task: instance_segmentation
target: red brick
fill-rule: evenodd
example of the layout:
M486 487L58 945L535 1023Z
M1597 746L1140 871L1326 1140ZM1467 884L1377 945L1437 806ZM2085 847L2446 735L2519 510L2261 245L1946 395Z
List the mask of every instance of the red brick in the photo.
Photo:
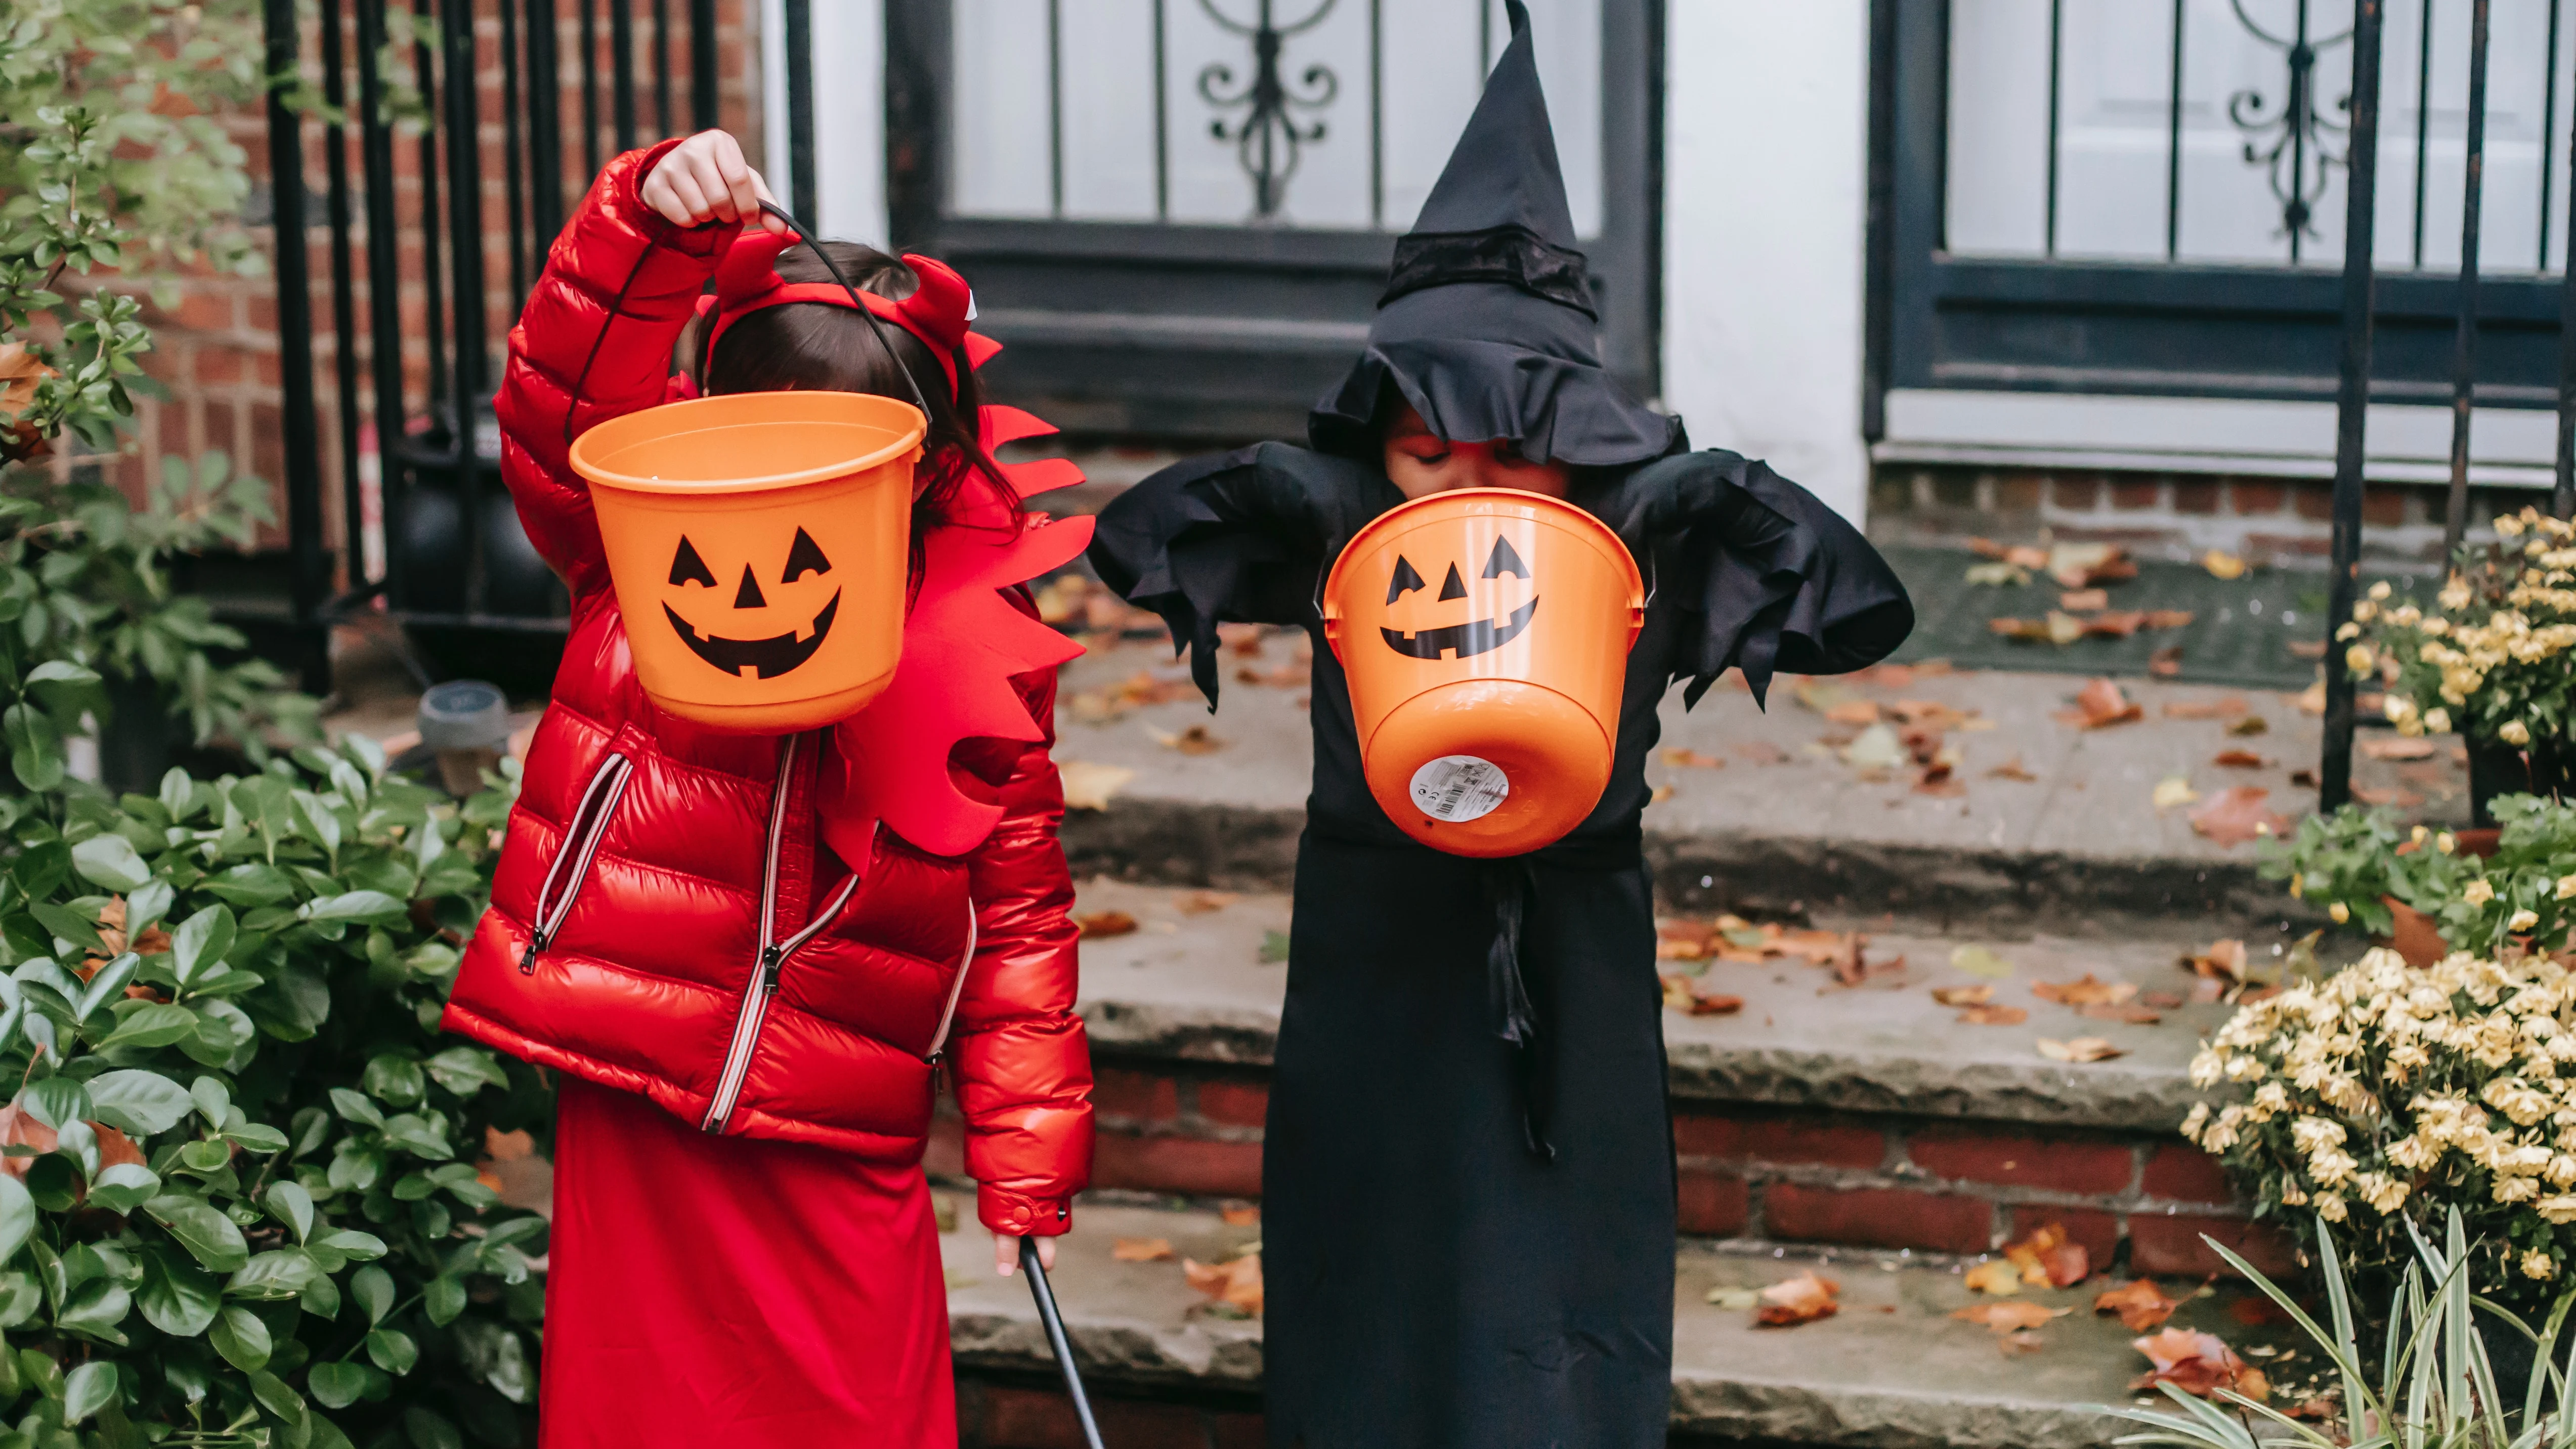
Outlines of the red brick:
M2149 1156L2142 1175L2141 1190L2149 1197L2229 1205L2237 1199L2219 1161L2193 1146L2169 1144L2156 1148Z
M2049 488L2049 503L2056 508L2077 511L2091 511L2099 507L2101 490L2098 480L2090 477L2070 478L2052 477Z
M1121 1132L1103 1131L1096 1140L1092 1186L1215 1196L1258 1198L1261 1190L1261 1147L1257 1144L1175 1136L1140 1137Z
M1266 1124L1267 1089L1264 1084L1219 1080L1202 1081L1195 1090L1198 1113L1207 1120L1230 1126L1260 1128Z
M2108 1271L2122 1235L2118 1214L2102 1210L2019 1203L2010 1209L2009 1241L2018 1241L2045 1227L2054 1225L2063 1229L2069 1241L2082 1245L2087 1251L2094 1272Z
M2331 519L2333 512L2331 485L2314 483L2299 486L2293 499L2298 517L2314 521L2323 521Z
M1741 1119L1716 1112L1677 1110L1672 1117L1677 1155L1686 1157L1736 1158L1743 1155Z
M2172 507L2179 514L2210 515L2218 512L2220 501L2219 483L2214 479L2178 479L2173 486Z
M1759 1161L1788 1164L1808 1164L1877 1169L1887 1157L1886 1135L1882 1129L1804 1117L1756 1118L1742 1125L1742 1149L1745 1155Z
M1975 1198L1900 1189L1868 1188L1844 1190L1808 1187L1786 1182L1770 1184L1764 1192L1764 1221L1766 1234L1777 1239L1891 1248L1907 1247L1965 1253L1984 1251L1991 1245L1991 1205Z
M2239 516L2269 515L2280 512L2288 500L2290 490L2281 483L2237 479L2229 481L2229 511Z
M2044 481L2043 475L2028 473L2013 473L1997 479L1996 502L2000 509L2015 511L2029 511L2040 506Z
M2410 500L2417 490L2401 485L2372 485L2365 488L2363 508L2364 523L2380 527L2401 525L2407 521Z
M1104 1442L1117 1444L1122 1449L1210 1449L1210 1435L1204 1411L1192 1406L1113 1400L1093 1404Z
M2140 510L2157 508L2162 502L2163 491L2160 482L2150 479L2126 479L2113 482L2110 490L2112 507L2123 510Z
M961 1441L980 1444L980 1449L1082 1449L1084 1440L1068 1399L1062 1393L995 1385L981 1385L980 1437L970 1438L961 1432ZM1203 1412L1186 1406L1110 1400L1093 1402L1104 1438L1129 1449L1209 1449L1210 1442Z
M2132 1271L2140 1275L2198 1277L2234 1272L2202 1239L2205 1234L2243 1256L2259 1270L2279 1282L2298 1272L2296 1243L2271 1224L2255 1224L2243 1219L2141 1213L2131 1215Z
M1736 1176L1686 1168L1678 1176L1678 1223L1680 1232L1694 1236L1729 1237L1742 1235L1749 1220L1749 1191L1745 1182Z
M2122 1144L1937 1130L1916 1133L1906 1143L1910 1160L1936 1177L2091 1195L2105 1195L2127 1191L2135 1170L2133 1150Z
M1099 1115L1153 1123L1169 1123L1178 1117L1178 1093L1176 1081L1169 1076L1117 1068L1096 1068L1091 1101Z

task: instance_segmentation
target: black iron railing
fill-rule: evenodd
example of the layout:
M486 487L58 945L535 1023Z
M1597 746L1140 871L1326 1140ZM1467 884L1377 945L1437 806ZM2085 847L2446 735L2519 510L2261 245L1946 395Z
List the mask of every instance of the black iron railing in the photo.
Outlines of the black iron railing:
M645 24L633 0L380 0L322 0L299 17L296 0L266 0L267 69L279 78L318 75L326 112L299 114L281 83L269 106L293 624L306 640L305 686L326 691L325 630L353 610L378 609L410 629L541 634L563 630L566 600L525 539L498 475L498 435L491 413L496 341L518 309L570 205L613 151L716 124L719 43L715 0L652 0ZM342 525L335 538L326 525L314 340L320 297L309 262L305 139L317 129L321 139ZM368 560L365 436L373 424L382 554ZM396 13L413 33L406 97L386 70ZM485 216L487 150L500 153L502 215L496 226ZM579 92L579 132L563 127L564 92ZM688 55L685 115L676 92L675 55ZM416 146L417 166L402 175L397 146ZM561 50L568 25L580 50L567 66ZM485 99L498 90L498 120L482 122ZM639 75L649 77L650 112L639 109ZM350 130L357 131L358 175L348 164ZM603 75L612 106L600 114Z

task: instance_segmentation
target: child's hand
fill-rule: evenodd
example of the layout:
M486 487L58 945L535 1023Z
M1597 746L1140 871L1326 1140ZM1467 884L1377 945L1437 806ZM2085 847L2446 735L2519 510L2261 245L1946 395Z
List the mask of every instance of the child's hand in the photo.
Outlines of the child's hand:
M996 1232L993 1239L997 1272L1000 1276L1012 1276L1019 1264L1019 1247L1021 1240L1018 1236ZM1051 1273L1055 1265L1054 1238L1039 1236L1036 1240L1041 1266Z
M665 154L643 181L640 198L659 215L679 226L692 227L715 221L753 221L776 233L786 232L786 225L760 209L760 202L776 200L759 174L747 164L737 140L722 130L708 130L691 137Z

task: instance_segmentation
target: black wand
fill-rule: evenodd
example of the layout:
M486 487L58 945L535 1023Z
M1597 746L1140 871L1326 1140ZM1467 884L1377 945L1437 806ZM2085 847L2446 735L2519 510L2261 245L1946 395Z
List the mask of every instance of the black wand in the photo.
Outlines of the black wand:
M1061 1370L1088 1449L1105 1449L1072 1354L1067 1335L1039 1254L1037 1238L1023 1236L1020 1241L1020 1259L1053 1354Z

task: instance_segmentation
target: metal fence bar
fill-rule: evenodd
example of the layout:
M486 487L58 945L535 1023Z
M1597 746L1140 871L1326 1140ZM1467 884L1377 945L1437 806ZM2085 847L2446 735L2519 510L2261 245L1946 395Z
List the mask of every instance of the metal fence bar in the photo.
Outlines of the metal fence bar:
M327 174L333 316L335 397L345 536L353 545L360 536L363 502L359 473L360 389L357 351L353 260L350 234L352 223L345 120L333 119L323 129ZM324 100L335 117L345 117L347 104L341 0L320 0L319 21ZM346 548L342 568L351 581L361 578L365 568L360 550L354 546Z
M2468 465L2474 397L2483 187L2483 170L2488 76L2491 0L2473 0L2470 69L2462 222L2462 253L2459 273L2453 373L2453 421L2444 544L2445 561L2457 549L2465 532L2468 503Z
M579 39L582 53L581 64L584 176L584 187L600 173L603 161L600 145L600 100L598 82L597 0L581 0Z
M663 137L678 134L675 115L672 58L670 43L671 15L669 0L654 0L653 35L655 110L656 126Z
M2571 183L2568 196L2568 264L2563 267L2561 286L2558 413L2552 512L2560 518L2576 517L2576 182ZM2576 160L2576 134L2571 134L2569 145L2571 160ZM2571 126L2576 128L2576 104L2571 104Z
M1383 61L1383 27L1382 0L1371 0L1369 9L1370 201L1371 227L1384 230Z
M692 130L702 131L714 128L720 123L717 28L715 0L691 0L690 42Z
M2365 438L2374 323L2374 244L2384 0L2355 0L2348 166L2348 198L2342 290L2342 333L2337 405L2337 449L2332 502L2331 569L2326 626L2325 709L2319 775L2319 808L2331 812L2349 801L2357 684L2334 651L2336 636L2350 619L2357 594L2365 476Z
M616 150L621 153L634 149L638 140L634 70L634 45L632 0L610 0L611 72Z
M309 693L324 694L331 688L324 611L329 591L328 563L324 555L318 424L314 386L309 264L301 128L286 96L300 81L299 14L294 0L263 0L265 67L270 80L267 103L281 375L285 488L291 551L292 615L301 646L301 684Z
M1049 112L1049 162L1051 215L1060 220L1064 213L1064 192L1062 48L1062 0L1047 0L1047 88Z
M2061 138L2061 93L2063 38L2063 0L2050 0L2048 98L2043 255L2054 258L2057 251Z
M2171 15L2171 35L2169 81L2166 258L2170 261L2178 259L2180 190L2182 159L2185 18L2187 0L2173 0Z
M2544 112L2541 133L2540 193L2537 249L2534 270L2545 272L2551 232L2551 204L2553 199L2558 81L2558 57L2561 11L2561 0L2549 0L2546 41L2543 64L2544 76Z
M433 125L423 125L419 139L419 185L423 288L426 299L424 333L432 411L448 399L445 318L446 308L439 235L438 162L438 129ZM436 96L431 51L425 40L414 45L415 89L425 102ZM416 20L433 21L435 0L414 0L413 9ZM426 35L433 26L420 26L415 33Z
M813 225L816 214L816 175L814 149L811 0L784 0L784 39L788 65L787 90L789 133L791 204L797 217Z
M1167 29L1166 0L1152 0L1155 126L1155 201L1157 221L1169 221L1169 189L1170 173Z
M449 448L459 500L459 526L465 561L464 597L470 610L486 603L486 574L477 427L487 385L486 316L476 52L472 0L445 0L443 84L445 91L452 259L455 293L454 381L451 393L452 433Z
M528 168L531 199L530 214L534 255L540 268L562 226L564 202L562 184L562 142L560 115L559 31L555 0L527 0Z
M528 286L528 261L524 238L526 229L525 172L522 164L520 59L517 0L498 0L504 141L507 262L512 312L524 303Z
M399 551L392 544L402 536L403 507L391 468L382 464L405 432L405 385L391 130L383 115L384 89L378 63L386 37L383 0L354 0L362 166L366 189L365 199L370 351L383 532L387 542L383 579L389 590L399 591L402 571ZM359 584L365 562L359 550L352 548L351 584Z
M2429 126L2433 12L2436 0L2422 0L2419 34L2413 191L2413 221L2411 265L2419 270L2423 264L2426 218L2426 189L2429 158Z

